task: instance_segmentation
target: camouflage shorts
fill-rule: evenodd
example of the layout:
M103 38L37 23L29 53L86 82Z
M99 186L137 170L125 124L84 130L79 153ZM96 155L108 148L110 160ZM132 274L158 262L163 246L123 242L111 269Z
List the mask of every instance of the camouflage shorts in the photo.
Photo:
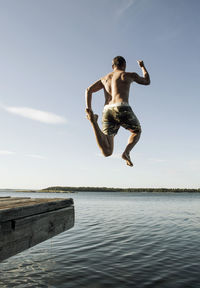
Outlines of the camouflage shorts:
M121 126L133 132L139 132L141 131L141 127L139 121L136 116L133 112L131 107L130 106L126 104L127 105L119 105L121 106L115 105L117 106L111 105L106 105L104 108L102 119L102 124L103 128L102 129L104 134L109 135L116 135L120 127Z

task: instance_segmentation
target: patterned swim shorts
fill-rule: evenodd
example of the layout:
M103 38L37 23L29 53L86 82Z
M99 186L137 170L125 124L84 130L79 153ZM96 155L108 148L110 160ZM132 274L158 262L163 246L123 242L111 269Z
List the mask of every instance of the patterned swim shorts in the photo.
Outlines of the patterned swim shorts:
M104 134L109 135L115 136L117 133L120 127L121 126L133 132L139 132L141 131L141 127L139 121L136 116L133 112L131 107L130 107L128 103L115 103L117 104L105 105L103 112L102 119L102 129Z

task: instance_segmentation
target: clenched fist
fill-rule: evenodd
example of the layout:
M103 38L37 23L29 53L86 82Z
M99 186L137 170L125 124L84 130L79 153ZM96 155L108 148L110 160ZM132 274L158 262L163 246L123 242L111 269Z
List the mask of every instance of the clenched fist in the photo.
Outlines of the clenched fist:
M142 60L138 60L137 62L140 67L144 67L144 62Z

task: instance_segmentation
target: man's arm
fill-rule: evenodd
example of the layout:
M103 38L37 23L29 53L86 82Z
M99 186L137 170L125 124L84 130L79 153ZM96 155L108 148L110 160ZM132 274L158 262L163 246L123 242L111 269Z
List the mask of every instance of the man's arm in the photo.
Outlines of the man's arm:
M149 85L150 83L150 77L148 71L147 71L143 61L139 60L138 62L137 60L138 65L141 67L143 75L143 77L141 77L136 73L130 73L130 75L132 79L132 81L134 81L139 84L145 85Z
M92 110L91 104L92 98L92 94L100 90L104 87L102 82L103 81L99 80L93 84L86 89L85 94L86 106L86 110Z

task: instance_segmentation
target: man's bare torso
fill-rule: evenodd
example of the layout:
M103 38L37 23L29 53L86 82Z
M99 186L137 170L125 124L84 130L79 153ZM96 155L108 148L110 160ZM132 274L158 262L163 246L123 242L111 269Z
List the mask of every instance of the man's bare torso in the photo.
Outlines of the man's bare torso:
M118 103L120 102L124 102L128 103L130 86L132 80L129 74L132 74L121 70L117 70L108 74L102 78L101 77L101 81L104 87L105 101L105 105L110 104Z

